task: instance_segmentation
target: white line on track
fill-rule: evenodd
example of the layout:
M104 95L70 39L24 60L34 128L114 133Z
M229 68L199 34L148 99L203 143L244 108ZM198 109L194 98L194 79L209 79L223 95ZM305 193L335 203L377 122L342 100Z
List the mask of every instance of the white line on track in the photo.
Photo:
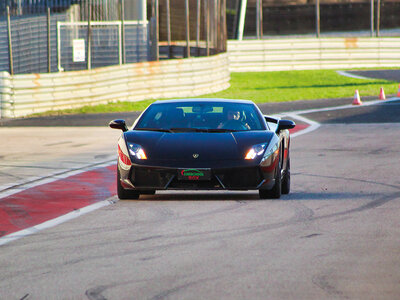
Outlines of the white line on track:
M100 163L92 164L79 168L75 168L61 172L61 173L52 174L47 176L37 178L37 179L21 183L15 186L8 187L0 191L0 199L17 193L25 190L31 188L41 185L46 184L78 174L89 171L99 168L106 167L116 163L116 159L108 160Z
M366 80L377 79L375 78L371 78L358 75L356 75L349 73L345 71L336 71L338 74L343 76L352 78L361 79L368 79Z
M50 228L88 213L103 207L113 204L118 201L115 196L114 196L107 199L66 214L56 218L37 225L2 237L0 239L0 246L21 238L38 232L38 231ZM360 106L349 105L335 107L314 109L291 112L284 113L280 113L279 116L287 116L309 124L309 127L303 130L296 132L290 136L293 138L309 133L316 130L320 127L320 124L301 115L304 114L319 112L345 109L361 107ZM26 189L51 182L94 169L102 167L106 167L112 165L115 161L111 162L110 161L100 164L92 165L78 170L74 169L74 170L67 171L59 175L55 175L38 180L33 183L28 183L22 186ZM379 100L366 102L361 106L368 106L391 102L400 100L400 98L392 98L385 100ZM0 199L3 197L8 196L21 191L21 189L15 190L0 192Z
M371 106L375 105L384 104L400 100L400 98L395 97L397 98L392 98L385 100L377 100L365 102L364 101L362 105L353 105L351 104L339 106L324 108L311 109L292 112L284 112L279 114L280 116L285 115L300 115L318 112L322 112L329 111L337 110L350 109L361 108L367 106Z
M318 129L320 126L320 124L305 117L295 114L290 114L290 113L286 115L288 116L301 121L310 125L308 127L304 129L294 133L290 135L292 139L298 136L306 134Z
M0 238L0 246L16 240L38 232L42 230L47 229L76 218L83 215L98 209L109 205L115 203L115 196L114 196L104 200L96 203L71 212L56 218L49 220L37 225L30 227L26 229L9 234Z

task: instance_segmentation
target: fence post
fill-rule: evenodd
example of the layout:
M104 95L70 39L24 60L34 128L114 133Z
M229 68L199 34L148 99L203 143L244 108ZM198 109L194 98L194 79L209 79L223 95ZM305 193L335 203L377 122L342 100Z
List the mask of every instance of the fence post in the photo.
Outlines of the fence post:
M166 27L167 32L167 36L168 54L168 58L169 60L172 56L171 41L171 34L170 17L170 1L168 0L166 0L166 4L165 2L166 8L166 23L167 29Z
M315 6L316 12L316 37L319 38L320 36L320 0L316 0L316 8Z
M12 92L11 77L9 73L5 71L1 72L0 73L0 119L6 117L12 117L12 105L13 103L11 99Z
M377 21L376 36L379 37L380 35L380 12L381 0L377 0Z
M200 56L200 27L201 9L201 0L197 0L196 13L196 42L197 52L197 56Z
M185 0L185 10L186 28L186 53L185 57L190 58L190 31L189 14L189 0Z
M228 35L227 31L226 14L226 7L227 1L225 0L223 2L222 15L223 33L224 38L223 39L223 52L226 52L227 50L227 43Z
M205 32L206 30L206 56L209 56L210 53L209 48L209 32L210 22L209 18L210 16L209 0L204 0L205 2L205 16L206 20L205 22L206 28Z
M88 22L87 27L88 25L87 32L87 69L90 70L91 68L91 20L92 16L91 11L91 0L89 0L88 3Z
M48 73L51 73L51 35L50 37L51 24L50 8L48 5L47 10L47 49L48 67Z
M257 39L262 39L263 33L263 21L262 0L257 0L256 3L256 33Z
M371 22L370 26L371 24L371 32L370 34L372 38L374 34L374 0L371 0L371 10L370 12Z
M13 63L12 38L11 29L10 10L8 5L7 8L7 24L8 40L8 44L9 62L9 72L12 76L14 74Z
M242 40L243 38L244 29L245 25L245 19L247 7L247 0L241 0L240 13L239 23L237 35L237 40Z
M158 0L152 0L152 7L151 28L151 55L153 60L158 61L159 61L159 4Z
M121 0L121 44L122 52L121 50L122 56L122 64L124 64L126 63L125 52L125 20L124 13L125 15L124 1L126 0Z

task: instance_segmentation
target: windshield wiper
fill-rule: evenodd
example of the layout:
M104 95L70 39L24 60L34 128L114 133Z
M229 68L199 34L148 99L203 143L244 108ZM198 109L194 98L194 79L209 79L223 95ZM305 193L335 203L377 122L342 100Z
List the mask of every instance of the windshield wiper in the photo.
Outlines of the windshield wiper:
M226 129L218 128L215 129L208 129L207 132L214 133L220 133L231 132L235 132L239 130Z
M239 130L225 129L220 128L222 129L217 128L213 129L197 128L171 128L170 130L173 132L197 132L216 133L220 133L231 132L235 132Z
M170 128L170 131L175 132L196 132L196 129L194 128Z
M173 132L169 129L155 128L136 128L133 130L149 131L165 132L171 133Z
M208 132L208 129L196 128L170 128L171 132Z

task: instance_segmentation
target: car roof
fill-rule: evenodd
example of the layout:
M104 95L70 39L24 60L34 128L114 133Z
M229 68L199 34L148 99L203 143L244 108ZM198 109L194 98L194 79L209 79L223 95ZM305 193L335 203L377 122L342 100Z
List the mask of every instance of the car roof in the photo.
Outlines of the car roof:
M204 103L211 102L232 103L237 104L254 104L254 102L250 100L234 99L213 98L183 98L181 99L161 100L156 101L152 104L174 103L180 103L201 102L206 102Z

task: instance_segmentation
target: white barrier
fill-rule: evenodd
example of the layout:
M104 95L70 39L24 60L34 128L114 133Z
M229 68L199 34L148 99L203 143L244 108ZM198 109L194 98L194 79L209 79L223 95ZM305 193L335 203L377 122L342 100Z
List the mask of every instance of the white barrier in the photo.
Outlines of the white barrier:
M136 101L146 99L153 99L177 97L187 97L216 92L228 88L230 78L228 57L225 53L213 56L185 59L168 60L156 62L147 62L100 68L86 71L77 71L61 73L17 75L11 76L6 72L0 73L0 87L1 117L18 117L40 112L120 101Z
M9 111L13 103L11 99L12 94L11 81L11 77L9 73L4 71L0 73L0 117L7 114L7 111Z
M307 38L305 39L280 39L233 41L228 41L228 53L206 57L148 62L101 68L88 71L78 71L61 73L18 75L11 76L6 72L0 72L0 117L19 117L34 113L118 101L135 101L139 100L178 97L189 97L223 90L229 87L230 72L323 69L339 69L369 67L400 67L400 38Z
M330 69L376 67L395 67L400 66L400 38L300 38L296 39L279 39L257 40L233 41L228 41L228 52L231 72L264 71L299 70L316 69Z

